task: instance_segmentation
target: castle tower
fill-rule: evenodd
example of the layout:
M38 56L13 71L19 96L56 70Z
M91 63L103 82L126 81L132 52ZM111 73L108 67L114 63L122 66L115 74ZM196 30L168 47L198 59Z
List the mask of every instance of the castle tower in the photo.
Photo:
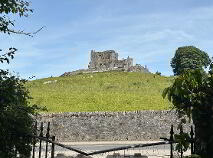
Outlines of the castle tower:
M133 58L130 58L128 55L127 60L127 64L129 69L132 65L133 67Z
M89 63L88 68L91 70L99 70L103 71L114 70L122 70L129 71L130 67L134 66L133 65L133 58L128 57L127 59L119 60L118 59L118 53L113 50L109 50L101 52L96 52L95 50L91 50L91 54L90 57L91 59Z
M118 53L117 53L113 50L109 50L101 52L96 52L93 50L91 50L91 60L88 66L89 69L102 70L104 70L113 69L115 64L114 64L118 59Z

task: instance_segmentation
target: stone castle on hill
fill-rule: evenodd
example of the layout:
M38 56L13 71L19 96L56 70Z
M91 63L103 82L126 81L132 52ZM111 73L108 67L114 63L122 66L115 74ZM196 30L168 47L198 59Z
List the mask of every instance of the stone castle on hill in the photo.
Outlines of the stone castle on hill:
M146 66L144 67L139 64L133 65L133 58L130 58L128 55L127 59L118 60L118 53L113 50L109 50L101 52L96 52L95 50L91 50L91 61L89 62L88 69L82 69L71 72L66 72L62 75L60 76L67 76L81 73L85 73L100 72L117 70L118 71L133 72L137 72L150 73L147 67Z
M118 52L117 54L114 50L110 50L101 52L95 52L93 49L91 52L91 60L88 66L89 69L102 70L108 70L121 69L125 69L123 70L128 71L130 67L134 66L133 65L133 59L128 57L127 59L119 60L118 59Z

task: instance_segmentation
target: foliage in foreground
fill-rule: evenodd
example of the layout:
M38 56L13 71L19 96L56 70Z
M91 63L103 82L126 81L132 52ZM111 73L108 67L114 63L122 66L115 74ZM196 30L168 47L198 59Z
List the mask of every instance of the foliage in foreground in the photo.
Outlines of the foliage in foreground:
M0 158L15 158L15 149L22 158L29 157L31 149L32 139L31 137L27 137L27 135L32 135L33 133L32 127L33 123L33 116L39 108L35 105L31 106L29 104L28 99L30 99L29 94L24 85L26 82L13 75L9 74L9 71L7 71L0 69ZM32 35L23 31L17 30L14 29L15 25L15 20L11 19L13 16L17 15L21 17L28 16L28 13L33 11L29 7L29 2L22 0L0 0L0 33L7 34L22 34L30 36ZM13 59L14 55L17 49L12 47L3 53L2 54L3 50L0 49L0 64L5 62L9 64L9 59Z
M201 155L202 158L213 158L213 123L212 125L213 119L213 75L211 72L207 74L201 69L197 69L193 70L189 70L183 73L176 78L174 84L164 90L164 98L167 94L168 99L172 102L179 115L182 118L185 114L192 119L195 126L195 132L196 138L195 143L196 147L195 150L196 154Z
M33 104L41 104L46 106L49 112L80 112L84 111L88 112L95 111L124 111L147 110L160 110L169 109L170 104L168 100L164 100L161 96L164 88L169 86L173 81L173 77L167 77L151 74L136 73L126 72L105 72L101 73L82 74L65 77L48 78L44 79L36 80L28 82L26 85L29 90L31 95L34 99L32 101ZM51 83L44 84L49 81L51 81Z
M29 97L28 92L24 86L25 81L20 79L15 76L9 75L7 71L0 70L0 106L1 104L0 111L0 157L5 158L9 158L14 156L14 148L22 155L29 156L31 149L32 138L25 136L33 134L32 125L34 121L32 117L36 112L37 106L30 106L28 101Z

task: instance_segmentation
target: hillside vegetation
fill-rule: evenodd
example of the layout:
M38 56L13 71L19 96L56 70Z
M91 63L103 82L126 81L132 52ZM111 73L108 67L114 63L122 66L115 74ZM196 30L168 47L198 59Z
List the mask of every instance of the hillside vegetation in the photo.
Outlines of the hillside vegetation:
M148 74L132 72L105 72L101 73L81 74L72 76L64 77L57 77L41 79L28 82L26 86L29 90L31 95L34 99L31 100L31 103L46 106L49 112L81 112L85 111L89 112L96 111L124 111L147 110L158 110L169 109L171 105L168 101L163 99L161 95L164 88L169 86L173 82L173 78L169 77L165 77L152 74ZM54 81L50 83L48 81Z

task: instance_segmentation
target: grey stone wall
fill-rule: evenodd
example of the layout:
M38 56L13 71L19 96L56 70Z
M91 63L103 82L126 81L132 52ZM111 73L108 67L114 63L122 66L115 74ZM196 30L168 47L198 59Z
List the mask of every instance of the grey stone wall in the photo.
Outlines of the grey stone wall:
M177 117L175 111L137 111L135 112L79 112L61 113L43 114L36 119L40 121L46 122L51 121L51 133L55 135L58 141L124 141L131 140L129 141L150 140L159 140L160 137L165 137L169 138L169 132L172 123L175 129L180 121ZM183 127L189 131L189 124Z

